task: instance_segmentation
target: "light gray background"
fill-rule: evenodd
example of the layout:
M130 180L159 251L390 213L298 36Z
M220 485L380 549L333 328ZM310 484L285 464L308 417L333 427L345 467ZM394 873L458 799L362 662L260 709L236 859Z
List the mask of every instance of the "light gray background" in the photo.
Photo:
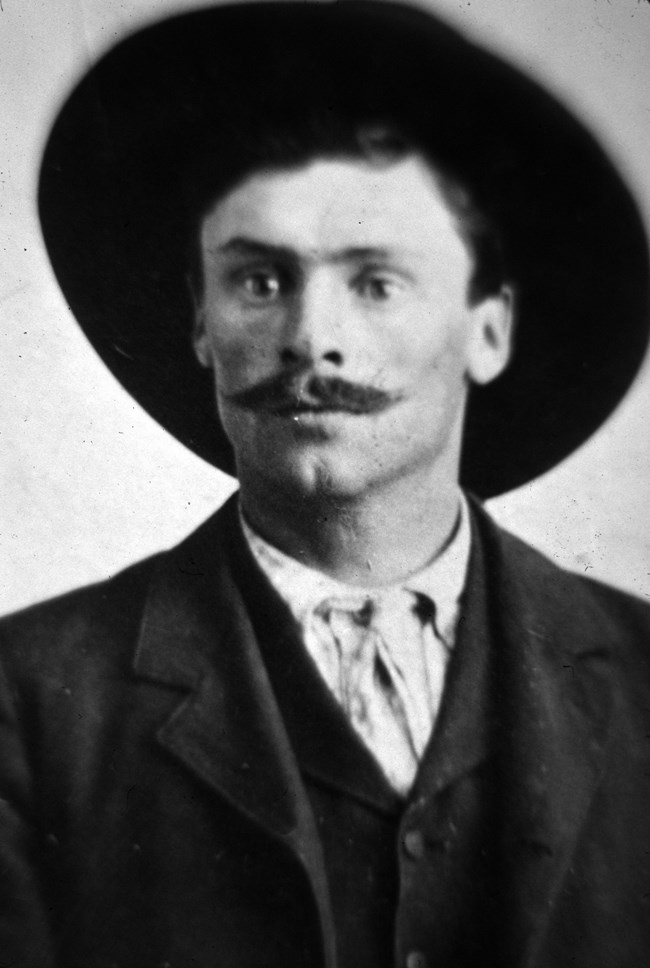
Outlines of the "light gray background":
M0 21L0 438L3 490L0 517L0 611L6 611L114 573L130 562L175 542L214 510L235 484L183 449L136 406L103 367L78 330L55 283L41 241L35 209L37 165L51 118L73 81L103 50L139 25L191 6L175 0L1 0ZM573 105L598 132L626 174L650 225L650 2L642 0L429 0L430 6L482 42L503 51ZM541 480L489 504L500 521L566 566L605 579L650 599L650 448L647 416L650 411L650 366L646 365L630 396L601 432L570 460Z

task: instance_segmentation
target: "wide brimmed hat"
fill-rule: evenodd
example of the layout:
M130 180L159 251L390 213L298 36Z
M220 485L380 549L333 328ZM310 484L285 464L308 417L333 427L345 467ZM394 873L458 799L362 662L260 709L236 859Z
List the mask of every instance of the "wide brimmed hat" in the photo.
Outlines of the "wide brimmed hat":
M117 45L82 79L58 114L45 151L40 180L40 217L51 262L69 305L97 352L133 397L172 434L206 460L233 474L233 455L216 416L212 375L199 368L191 347L193 304L187 281L188 257L201 215L193 183L207 167L213 174L212 192L233 178L233 159L254 150L256 125L285 130L320 111L351 120L397 121L473 190L500 229L509 273L516 286L518 319L514 359L505 373L491 385L470 392L461 477L464 485L485 497L515 488L558 463L594 432L620 400L637 371L646 346L648 326L648 251L639 213L623 181L591 134L536 83L421 10L370 0L346 0L336 3L248 3L197 10L146 28Z

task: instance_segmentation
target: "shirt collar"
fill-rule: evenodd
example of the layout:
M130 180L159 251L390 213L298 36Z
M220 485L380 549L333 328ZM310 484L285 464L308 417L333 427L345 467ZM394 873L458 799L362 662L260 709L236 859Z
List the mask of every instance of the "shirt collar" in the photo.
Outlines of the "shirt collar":
M255 560L275 590L288 607L299 625L304 629L313 610L326 598L374 597L389 589L385 587L367 587L353 586L340 582L321 572L305 565L266 542L245 520L240 508L240 519L244 535ZM436 614L436 629L447 645L452 645L461 595L465 586L470 553L471 533L469 510L464 495L459 491L459 514L451 536L442 550L431 562L418 572L390 588L400 588L425 595L434 602Z

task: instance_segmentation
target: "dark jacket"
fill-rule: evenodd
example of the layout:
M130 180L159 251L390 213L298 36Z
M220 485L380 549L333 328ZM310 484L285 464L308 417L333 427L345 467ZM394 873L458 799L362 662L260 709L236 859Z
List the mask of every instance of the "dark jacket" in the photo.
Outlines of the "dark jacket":
M5 619L1 626L0 763L0 966L16 968L336 968L331 898L316 821L250 619L247 592L232 565L233 502L178 547L130 568L113 579ZM486 602L499 731L495 771L499 787L498 947L485 953L485 968L645 968L650 959L650 609L627 595L563 572L477 511L470 585L465 596L462 621L470 624L478 595Z

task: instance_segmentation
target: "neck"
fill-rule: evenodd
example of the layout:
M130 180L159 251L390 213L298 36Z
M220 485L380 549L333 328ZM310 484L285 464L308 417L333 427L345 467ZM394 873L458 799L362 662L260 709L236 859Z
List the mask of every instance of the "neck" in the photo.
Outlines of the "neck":
M302 563L347 584L369 587L393 584L410 576L428 564L445 546L457 520L459 508L459 491L455 478L443 482L426 477L417 481L400 481L376 491L352 498L320 493L298 493L277 488L248 486L245 478L241 478L241 498L243 511L251 526L268 542Z

